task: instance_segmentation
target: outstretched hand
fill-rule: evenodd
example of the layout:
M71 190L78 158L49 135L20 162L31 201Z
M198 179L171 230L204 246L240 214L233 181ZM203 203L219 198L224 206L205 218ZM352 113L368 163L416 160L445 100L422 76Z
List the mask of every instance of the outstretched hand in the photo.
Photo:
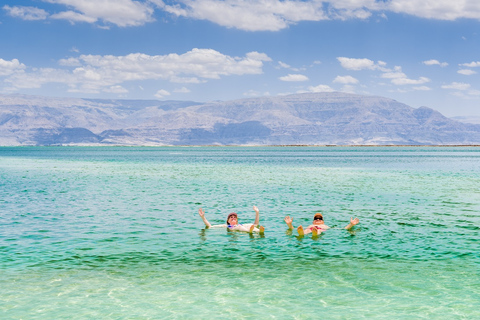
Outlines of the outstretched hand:
M293 220L290 216L286 216L284 219L284 220L289 226L293 221Z
M353 219L353 217L351 217L350 224L353 226L357 225L359 223L359 219L357 218Z
M205 214L205 211L201 208L200 207L198 211L199 215L199 216L203 218Z
M253 210L257 213L259 213L259 209L255 206L253 206Z

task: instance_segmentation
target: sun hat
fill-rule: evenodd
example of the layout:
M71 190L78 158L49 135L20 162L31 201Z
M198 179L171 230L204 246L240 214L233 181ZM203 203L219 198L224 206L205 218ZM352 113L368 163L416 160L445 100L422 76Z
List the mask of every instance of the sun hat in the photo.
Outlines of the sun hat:
M314 218L314 219L318 216L322 218L323 220L323 215L320 213L315 213Z

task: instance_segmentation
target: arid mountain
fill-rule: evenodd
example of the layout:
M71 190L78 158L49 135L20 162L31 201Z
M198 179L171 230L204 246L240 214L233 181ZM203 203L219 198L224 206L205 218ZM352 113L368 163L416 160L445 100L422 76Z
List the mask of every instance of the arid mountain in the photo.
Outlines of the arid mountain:
M201 103L182 101L133 100L101 100L52 98L20 95L0 95L0 145L83 145L87 144L118 145L253 145L285 145L290 144L313 145L433 145L480 144L480 125L464 123L447 118L435 110L424 107L416 109L391 99L342 93L307 93L284 96L246 99L223 102Z

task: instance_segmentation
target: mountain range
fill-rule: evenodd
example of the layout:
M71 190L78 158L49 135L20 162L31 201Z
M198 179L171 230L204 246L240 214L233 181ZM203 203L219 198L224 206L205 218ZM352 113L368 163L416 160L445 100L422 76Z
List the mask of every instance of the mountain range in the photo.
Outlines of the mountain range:
M332 92L328 93L308 93L271 97L266 97L204 103L185 101L123 100L56 98L22 95L0 95L0 145L6 146L29 145L328 145L469 145L480 144L480 124L466 123L451 119L432 109L426 107L414 108L394 100L382 97Z

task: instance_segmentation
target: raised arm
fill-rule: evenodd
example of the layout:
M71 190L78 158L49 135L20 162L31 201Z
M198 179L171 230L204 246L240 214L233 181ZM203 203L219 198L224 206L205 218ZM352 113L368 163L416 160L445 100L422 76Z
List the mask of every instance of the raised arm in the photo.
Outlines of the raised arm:
M253 206L253 208L256 213L256 215L254 223L255 227L257 225L259 225L259 209L255 206Z
M284 220L288 226L290 230L293 230L294 228L292 224L293 220L290 216L286 216L284 219Z
M201 208L199 208L198 212L200 217L201 217L207 228L210 228L211 226L211 225L205 217L205 211Z
M353 219L352 217L350 221L350 223L344 228L348 230L351 229L351 228L359 223L359 219L357 218Z

